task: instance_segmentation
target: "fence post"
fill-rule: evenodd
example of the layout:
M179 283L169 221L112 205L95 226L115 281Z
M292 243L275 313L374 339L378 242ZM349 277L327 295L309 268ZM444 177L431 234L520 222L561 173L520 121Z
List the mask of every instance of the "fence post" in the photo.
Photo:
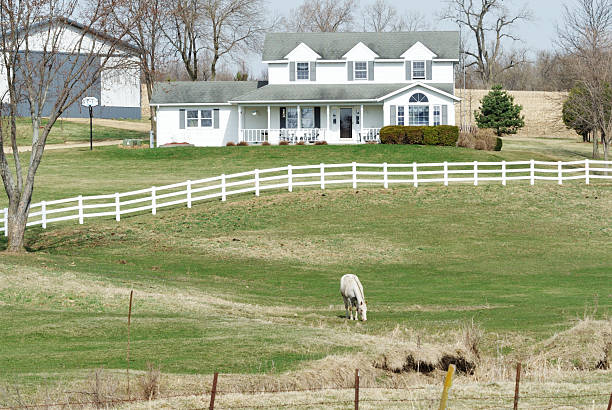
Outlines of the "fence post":
M287 167L288 175L288 192L292 192L293 188L293 180L292 165L288 165Z
M260 188L259 173L259 169L255 169L255 194L258 198L260 195Z
M8 208L5 208L4 211L4 236L7 237L8 235Z
M324 190L325 188L325 172L324 163L321 163L320 166L320 171L321 189Z
M588 186L590 182L590 171L589 164L590 166L590 161L591 160L587 159L585 161L585 181Z
M387 189L388 189L388 166L386 162L384 163L383 164L383 170L384 188Z
M43 201L41 203L41 210L42 228L45 229L46 229L46 224L47 226L46 219L46 203L47 202Z
M418 187L417 163L415 162L413 162L413 183L414 187Z
M152 214L155 215L156 215L156 188L154 185L151 189L152 210Z
M474 161L474 185L477 186L478 184L478 165L477 161Z
M187 183L187 207L190 208L192 207L192 184L191 180L188 180Z
M356 162L352 162L352 175L353 185L353 189L356 189L357 187L357 177Z
M445 378L441 401L440 403L439 410L445 410L448 396L448 392L452 384L452 378L455 371L455 365L451 364L450 364Z
M355 406L355 410L358 410L359 408L359 369L356 369L355 372L355 398L354 402Z
M521 372L521 363L519 362L516 367L516 375L515 388L514 401L514 405L513 409L516 410L518 409L519 393L520 376Z
M534 185L535 181L535 162L532 158L530 161L530 185Z
M78 210L79 224L83 224L84 214L83 203L83 199L82 195L79 195L78 200Z
M502 185L506 186L506 162L504 159L502 162Z
M126 369L127 379L127 391L128 399L130 399L130 378L129 374L130 364L130 332L131 316L132 306L133 294L133 290L130 291L129 308L128 314L127 333L127 346L126 361L127 365Z
M448 163L446 160L444 163L444 185L447 186L448 186Z
M563 179L562 162L560 161L559 160L557 164L558 166L558 184L561 185L563 184Z
M120 200L119 193L115 193L115 205L116 221L120 221Z
M607 410L612 410L612 394L611 392L609 402L607 408Z
M226 176L227 175L223 174L221 176L221 193L222 201L226 201Z
M215 372L213 378L213 383L211 392L211 396L210 401L209 410L214 410L214 405L217 387L218 374L219 373Z

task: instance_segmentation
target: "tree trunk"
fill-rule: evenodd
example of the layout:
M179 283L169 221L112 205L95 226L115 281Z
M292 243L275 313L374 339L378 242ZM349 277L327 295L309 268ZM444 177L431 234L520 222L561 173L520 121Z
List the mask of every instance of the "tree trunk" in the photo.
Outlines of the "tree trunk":
M597 136L596 131L593 131L593 159L598 159L599 157L598 144L598 140Z
M19 201L10 201L9 205L8 224L7 230L8 234L8 243L7 252L14 253L25 252L24 243L24 239L27 220L27 216L29 211L29 207L25 207L25 213L23 207L20 207Z

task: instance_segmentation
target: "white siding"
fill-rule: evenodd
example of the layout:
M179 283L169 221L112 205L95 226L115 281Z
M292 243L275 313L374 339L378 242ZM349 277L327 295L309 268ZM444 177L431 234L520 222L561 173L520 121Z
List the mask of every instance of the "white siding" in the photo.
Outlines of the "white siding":
M322 63L318 62L317 65L317 81L314 83L325 84L334 84L347 83L347 68L346 63Z
M374 66L374 83L401 83L406 82L405 66L403 62L377 62Z
M68 53L88 53L93 50L102 53L108 53L109 47L100 40L96 41L94 37L84 34L76 28L62 25L57 27L52 28L52 35L50 38L49 27L43 27L29 36L28 40L29 50L34 51L51 50L55 41L57 47L57 51Z
M289 63L269 63L268 66L268 78L270 84L285 84L289 83Z
M8 79L7 79L5 66L3 60L0 55L0 101L5 102L9 101L8 90Z
M432 65L432 83L454 83L454 62L436 62L434 61Z
M236 106L225 106L217 107L205 106L190 107L159 107L157 110L157 133L158 145L162 145L174 142L176 143L185 142L198 146L223 146L231 141L236 143L239 141L238 136L238 119ZM180 129L180 125L179 108L190 109L219 108L219 113L220 125L218 129L212 128L190 128Z
M101 73L101 100L100 104L103 106L126 107L140 107L140 72L137 59L132 58L130 62L134 63L128 67L112 68L104 69ZM121 65L122 58L111 58L109 61L110 66Z
M428 100L430 119L430 125L432 125L433 117L433 105L446 105L448 113L448 125L455 125L455 117L454 100L447 97L431 91L422 87L414 87L402 93L385 100L384 105L384 121L385 125L390 125L390 106L406 106L410 105L409 98L415 93L419 92L424 94L427 96ZM408 118L408 114L406 110L406 118Z

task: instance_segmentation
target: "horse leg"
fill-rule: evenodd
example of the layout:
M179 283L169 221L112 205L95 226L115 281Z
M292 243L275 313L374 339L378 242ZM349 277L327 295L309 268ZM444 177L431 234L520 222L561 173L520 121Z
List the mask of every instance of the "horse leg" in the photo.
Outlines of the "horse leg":
M343 297L345 308L345 316L348 320L349 316L349 301L344 295Z

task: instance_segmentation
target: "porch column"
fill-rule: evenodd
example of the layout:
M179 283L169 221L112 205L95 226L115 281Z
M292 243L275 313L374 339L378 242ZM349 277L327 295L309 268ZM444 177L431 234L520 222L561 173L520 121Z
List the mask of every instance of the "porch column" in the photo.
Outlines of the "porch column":
M270 121L271 123L271 108L269 104L267 107L267 123L268 135L270 134L271 126Z
M300 129L301 129L301 107L299 104L297 107L297 128Z
M238 141L242 141L242 108L239 104L238 107Z
M364 137L363 128L364 130L365 119L364 106L365 105L361 104L360 111L360 130L359 128L360 136L360 142L363 142Z
M327 122L327 130L329 133L330 127L330 105L327 105L326 110L327 108L327 114L326 118Z

